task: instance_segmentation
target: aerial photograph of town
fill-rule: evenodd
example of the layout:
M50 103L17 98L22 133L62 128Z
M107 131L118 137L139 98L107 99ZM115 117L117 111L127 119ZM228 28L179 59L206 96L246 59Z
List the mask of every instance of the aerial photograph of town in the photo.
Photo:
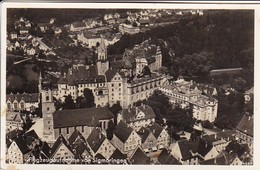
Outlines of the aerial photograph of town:
M6 109L5 144L6 164L85 164L130 165L135 164L158 165L254 165L254 134L254 40L255 33L254 10L238 9L234 10L212 9L127 9L41 8L8 8L6 22L6 80L5 99Z

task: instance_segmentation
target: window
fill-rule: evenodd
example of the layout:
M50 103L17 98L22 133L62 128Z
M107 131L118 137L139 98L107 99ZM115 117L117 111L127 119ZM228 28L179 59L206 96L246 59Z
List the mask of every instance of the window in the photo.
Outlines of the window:
M14 103L14 109L17 110L18 108L18 104L16 103Z
M112 87L114 87L114 84L111 84Z
M119 83L119 86L121 86L121 83Z
M7 109L10 110L11 110L11 104L9 103L7 103Z
M24 103L22 101L21 106L21 110L24 110Z
M59 128L59 134L61 134L61 128Z
M82 132L84 132L84 126L82 126Z
M67 128L67 134L69 134L69 128Z
M46 96L46 101L49 101L49 96Z

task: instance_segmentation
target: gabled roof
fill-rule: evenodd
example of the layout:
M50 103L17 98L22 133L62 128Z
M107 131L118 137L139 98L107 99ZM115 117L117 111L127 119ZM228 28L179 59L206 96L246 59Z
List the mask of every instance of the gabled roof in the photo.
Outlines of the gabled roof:
M151 132L152 132L156 139L157 139L163 130L164 128L158 124L157 123L153 123L147 127L150 131Z
M106 138L101 132L101 131L96 128L94 128L91 133L87 139L87 142L90 148L96 153L100 147L103 143Z
M147 138L150 134L151 133L147 128L141 127L141 128L137 133L141 138L142 139L142 143L144 143L145 142Z
M149 157L147 157L147 156L144 152L140 147L137 147L137 148L134 152L130 158L130 162L133 164L149 164L150 162Z
M22 153L22 154L26 154L26 153L30 152L30 148L27 146L26 141L23 136L18 136L20 137L15 138L13 142L15 142L18 147Z
M18 101L19 102L22 100L26 101L25 102L25 103L38 102L38 100L39 94L37 93L30 93L32 94L25 93L21 94L17 93L18 94L12 94L6 95L6 102L7 100L8 102L9 98L12 103L16 98Z
M161 164L170 164L181 165L181 163L173 156L171 154L168 150L164 148L161 152L159 156L158 155L158 160L160 163Z
M239 123L236 128L237 130L246 134L252 137L253 137L253 116L247 113L245 114L244 115Z
M78 140L76 139L84 139L85 140L81 133L76 129L74 131L68 139L68 143L71 145L76 141Z
M113 78L117 73L123 78L124 78L124 74L121 72L117 70L113 69L108 69L110 70L107 70L105 74L107 79L107 81L111 81Z
M85 126L89 126L94 127L99 125L99 120L107 120L115 117L114 116L106 107L101 107L99 108L87 108L77 109L63 110L54 112L53 117L54 124L54 128L69 127Z
M122 153L119 149L116 148L116 149L110 157L110 159L126 159L127 157L127 155Z
M12 140L18 136L21 136L19 135L23 134L23 130L16 129L7 133L6 134L6 138L11 139Z
M6 114L6 121L19 122L17 123L25 122L25 115L21 113L17 112L7 111Z
M45 142L43 142L41 148L40 149L40 153L42 158L48 159L50 155L50 149L51 149L47 143Z
M192 155L192 153L196 153L198 150L198 146L199 142L197 141L195 142L184 140L180 141L178 141L179 148L181 153L182 159L183 160L187 160L191 158L196 157Z
M142 120L141 119L137 119L137 113L142 112L145 114L144 120L155 118L156 116L153 110L150 106L146 105L141 106L135 107L124 109L121 111L120 111L122 115L122 118L125 122L130 123L128 122L133 122L138 120Z
M115 127L114 134L116 136L124 143L125 143L133 131L134 130L130 127L128 127L128 125L124 122L121 120L117 126Z
M70 147L68 143L62 135L60 135L55 142L52 148L51 149L50 154L50 158L53 157L56 152L63 143L71 152L72 153L74 154L74 152L73 152L71 147Z

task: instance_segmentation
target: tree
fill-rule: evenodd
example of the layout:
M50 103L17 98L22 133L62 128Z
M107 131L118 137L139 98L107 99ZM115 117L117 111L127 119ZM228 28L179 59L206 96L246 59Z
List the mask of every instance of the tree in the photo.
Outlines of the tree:
M78 96L76 99L76 107L79 108L84 108L85 104L86 106L85 102L85 98L82 96Z
M63 104L63 109L75 109L75 105L74 100L73 100L71 95L70 94L67 96L65 96L65 102Z
M95 107L95 102L94 104L95 101L94 96L92 90L88 89L90 88L85 88L83 93L85 100L85 106L84 107L88 108Z
M108 127L106 131L107 137L109 140L112 140L113 136L113 132L115 128L114 124L112 120L111 119L108 123Z

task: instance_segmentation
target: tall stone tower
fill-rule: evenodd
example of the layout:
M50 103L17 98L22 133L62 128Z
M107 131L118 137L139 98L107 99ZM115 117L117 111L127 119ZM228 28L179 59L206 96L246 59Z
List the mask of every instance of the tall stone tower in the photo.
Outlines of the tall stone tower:
M107 59L107 49L103 38L101 38L101 42L100 45L97 50L98 56L97 67L98 71L98 75L105 75L105 73L109 68L109 61Z
M55 109L52 92L50 82L48 81L42 81L42 76L40 72L39 81L39 86L38 84L40 96L42 109L43 125L43 135L47 138L53 138L54 134L53 123L53 114L55 110Z

